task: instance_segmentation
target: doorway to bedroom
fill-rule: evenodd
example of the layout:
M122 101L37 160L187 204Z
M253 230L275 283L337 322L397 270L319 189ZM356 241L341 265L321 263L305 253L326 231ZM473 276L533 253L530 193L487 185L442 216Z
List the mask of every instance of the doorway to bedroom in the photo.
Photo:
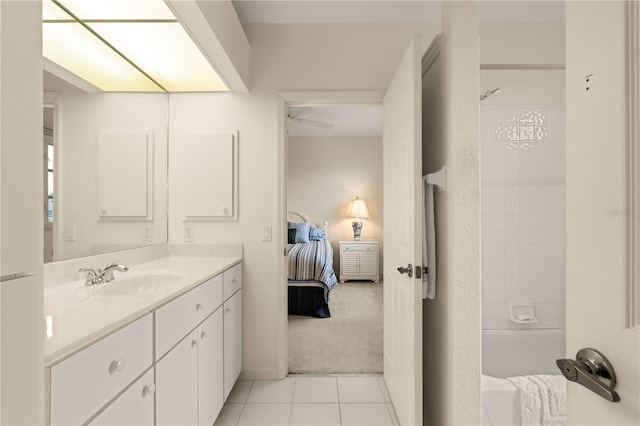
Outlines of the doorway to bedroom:
M288 372L300 374L378 374L383 372L383 347L382 218L382 127L383 117L381 105L327 105L289 104L287 110L287 149L286 161L288 240L287 250L288 350Z

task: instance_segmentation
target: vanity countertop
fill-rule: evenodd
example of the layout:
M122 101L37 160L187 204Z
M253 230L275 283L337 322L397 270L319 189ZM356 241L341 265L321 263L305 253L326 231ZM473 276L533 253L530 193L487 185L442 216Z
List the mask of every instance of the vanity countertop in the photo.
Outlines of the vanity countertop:
M50 366L130 323L229 268L241 262L242 257L166 257L149 262L132 266L127 273L114 272L115 280L95 287L85 286L83 279L45 289L44 298L45 326L45 342L44 346L45 366ZM119 280L150 275L171 275L172 279L139 293L125 295L109 294L102 289L108 286L117 285Z

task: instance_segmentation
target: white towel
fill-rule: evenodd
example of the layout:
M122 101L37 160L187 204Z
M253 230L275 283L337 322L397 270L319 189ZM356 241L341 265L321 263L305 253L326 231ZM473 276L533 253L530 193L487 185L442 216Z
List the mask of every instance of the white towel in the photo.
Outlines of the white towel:
M526 376L509 377L505 379L511 382L518 390L520 395L521 411L521 425L526 426L566 426L566 379L560 375L532 375Z
M423 285L423 299L435 299L436 295L436 243L434 213L434 202L433 185L427 183L426 175L423 179L423 226L422 249L422 256L423 266L428 267L428 273L422 275Z

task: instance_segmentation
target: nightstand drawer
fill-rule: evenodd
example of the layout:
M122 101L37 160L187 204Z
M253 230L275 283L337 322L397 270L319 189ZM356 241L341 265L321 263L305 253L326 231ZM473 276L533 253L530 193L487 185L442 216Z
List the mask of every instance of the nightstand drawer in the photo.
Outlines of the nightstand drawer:
M347 251L376 251L377 249L377 244L373 243L348 243L344 244L345 243L341 244L341 249Z

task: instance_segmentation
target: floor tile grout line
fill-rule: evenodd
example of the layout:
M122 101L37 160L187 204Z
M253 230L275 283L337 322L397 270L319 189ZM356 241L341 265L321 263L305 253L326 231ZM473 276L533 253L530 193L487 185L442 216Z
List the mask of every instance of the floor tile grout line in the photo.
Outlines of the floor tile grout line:
M249 385L249 390L243 403L242 402L242 407L240 413L240 414L237 419L235 424L238 426L240 422L240 420L244 411L251 392L252 391L255 380L252 380L250 386Z
M287 422L287 425L291 425L293 409L295 394L297 384L297 380L296 378L292 378L293 382L294 381L292 394L291 395L291 400L289 414Z

